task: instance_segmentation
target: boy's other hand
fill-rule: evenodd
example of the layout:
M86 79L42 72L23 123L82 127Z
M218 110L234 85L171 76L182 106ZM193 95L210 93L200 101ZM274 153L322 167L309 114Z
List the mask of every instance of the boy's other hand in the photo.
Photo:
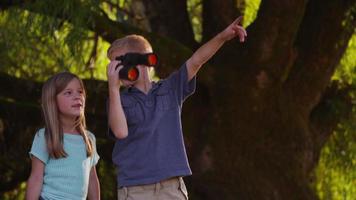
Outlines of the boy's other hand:
M246 37L247 37L247 33L245 29L240 25L240 23L243 18L244 17L240 16L231 24L224 30L220 33L220 37L225 41L231 40L232 39L238 36L240 42L244 42Z

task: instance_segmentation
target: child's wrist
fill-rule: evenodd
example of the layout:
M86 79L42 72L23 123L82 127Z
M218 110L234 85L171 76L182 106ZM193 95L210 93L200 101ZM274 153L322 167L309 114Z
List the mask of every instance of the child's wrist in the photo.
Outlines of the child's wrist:
M109 90L109 96L114 95L115 96L119 94L119 88L110 87Z
M216 39L221 42L223 43L227 41L226 40L223 36L223 32L219 32L216 36Z

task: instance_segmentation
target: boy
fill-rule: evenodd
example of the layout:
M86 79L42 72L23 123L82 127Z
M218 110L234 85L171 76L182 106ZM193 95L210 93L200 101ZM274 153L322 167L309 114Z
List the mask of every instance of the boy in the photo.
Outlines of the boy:
M201 47L183 64L179 70L171 74L168 78L161 80L156 83L150 80L147 66L138 64L139 76L136 81L119 80L118 73L123 66L116 67L120 63L114 59L127 53L152 53L152 47L146 39L137 35L130 35L114 41L108 50L108 56L111 61L107 70L109 89L108 115L109 123L109 134L117 138L112 156L113 161L117 168L118 174L117 178L118 184L118 200L125 199L129 196L135 200L166 199L189 199L182 177L192 174L188 162L183 139L180 114L184 100L195 91L196 74L202 65L208 61L225 42L238 36L241 42L245 41L246 31L238 24L243 17L239 17L229 26ZM120 93L119 89L122 84L128 87Z

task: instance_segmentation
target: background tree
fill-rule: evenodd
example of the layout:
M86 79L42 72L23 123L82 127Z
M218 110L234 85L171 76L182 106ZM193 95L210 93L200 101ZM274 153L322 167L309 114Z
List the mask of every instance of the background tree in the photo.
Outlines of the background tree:
M52 73L65 69L79 74L83 77L99 79L105 79L105 52L109 42L126 34L134 33L143 34L152 42L155 51L160 55L161 65L156 69L158 77L164 77L188 58L194 49L220 31L240 14L246 14L248 37L244 44L233 41L226 45L198 75L198 91L185 105L183 117L187 149L194 175L186 179L193 199L318 199L312 188L321 188L323 184L315 184L313 172L317 165L322 148L330 135L338 143L336 131L353 129L338 125L342 119L353 119L354 89L354 76L346 83L341 69L332 83L332 77L355 31L356 0L304 1L296 0L276 1L255 1L182 0L151 1L142 0L120 1L109 0L101 1L49 1L28 1L5 1L0 4L0 54L1 58L0 109L1 192L12 190L28 178L29 170L27 152L36 129L41 127L39 101L41 82ZM115 188L110 155L112 142L106 140L105 98L107 93L105 81L87 79L86 83L89 93L87 110L89 128L97 135L100 154L102 158L99 167L104 199L113 199ZM251 6L259 6L255 21L252 13L247 12ZM355 151L355 142L342 146ZM353 55L351 61L356 65Z

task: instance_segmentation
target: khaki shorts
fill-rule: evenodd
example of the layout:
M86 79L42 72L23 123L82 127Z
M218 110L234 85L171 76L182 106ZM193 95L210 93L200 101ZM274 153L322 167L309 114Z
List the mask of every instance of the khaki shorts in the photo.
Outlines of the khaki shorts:
M118 189L118 200L188 200L188 195L186 187L182 178L180 177L171 178L154 184L143 185L137 186L121 187L123 188Z

